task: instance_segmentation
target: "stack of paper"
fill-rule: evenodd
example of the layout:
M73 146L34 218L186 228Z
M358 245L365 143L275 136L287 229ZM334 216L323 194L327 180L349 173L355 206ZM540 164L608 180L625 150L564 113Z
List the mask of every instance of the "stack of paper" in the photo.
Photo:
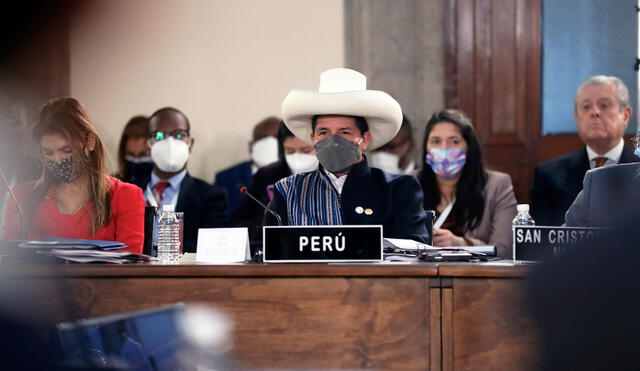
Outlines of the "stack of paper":
M41 254L56 257L70 261L80 263L90 263L99 262L120 264L127 263L132 263L149 261L154 258L148 256L135 254L124 251L112 251L80 249L74 249L51 249L37 251Z
M24 241L17 246L24 248L32 248L41 249L54 248L77 249L94 249L107 250L118 249L128 247L124 243L115 241L94 240L78 239L72 239L52 237L46 237L39 240Z
M468 246L446 247L436 247L408 239L404 239L384 238L384 253L386 261L416 261L420 260L427 261L450 261L463 260L473 258L487 258L496 256L496 246Z
M91 263L98 262L122 264L125 263L133 263L149 261L155 259L150 256L135 254L125 251L118 250L127 247L124 243L113 241L96 240L70 239L51 237L47 237L40 240L34 240L21 242L18 246L25 249L32 249L43 255L57 257L69 261L81 263Z

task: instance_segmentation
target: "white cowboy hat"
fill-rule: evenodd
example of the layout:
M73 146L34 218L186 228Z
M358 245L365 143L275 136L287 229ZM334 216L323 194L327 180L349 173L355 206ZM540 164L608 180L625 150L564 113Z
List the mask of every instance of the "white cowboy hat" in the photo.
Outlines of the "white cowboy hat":
M366 90L366 76L354 70L342 68L335 68L323 72L320 76L320 83L318 91L292 90L283 101L281 108L283 120L288 128L295 136L308 143L313 144L310 137L312 132L311 123L313 116L331 114L364 117L368 124L372 136L367 149L371 150L379 147L390 141L400 129L402 121L402 111L399 103L388 94L382 91L372 90Z

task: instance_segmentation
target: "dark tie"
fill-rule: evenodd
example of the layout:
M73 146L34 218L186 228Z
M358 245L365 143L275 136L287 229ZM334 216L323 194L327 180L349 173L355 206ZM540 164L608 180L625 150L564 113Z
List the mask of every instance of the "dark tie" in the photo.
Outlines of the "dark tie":
M606 157L597 157L595 158L594 159L595 163L595 167L593 168L598 168L604 165L607 159Z
M158 204L161 204L163 199L163 193L165 189L169 186L170 186L170 183L166 181L161 181L157 183L156 182L155 189L156 193L156 197Z

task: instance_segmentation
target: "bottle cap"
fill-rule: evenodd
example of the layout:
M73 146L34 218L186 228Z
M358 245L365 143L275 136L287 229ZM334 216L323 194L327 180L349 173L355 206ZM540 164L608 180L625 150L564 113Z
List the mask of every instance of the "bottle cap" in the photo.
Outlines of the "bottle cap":
M517 207L517 212L529 212L529 204L518 204Z
M175 206L171 204L165 204L167 205L162 205L162 211L171 211L171 212L175 211Z

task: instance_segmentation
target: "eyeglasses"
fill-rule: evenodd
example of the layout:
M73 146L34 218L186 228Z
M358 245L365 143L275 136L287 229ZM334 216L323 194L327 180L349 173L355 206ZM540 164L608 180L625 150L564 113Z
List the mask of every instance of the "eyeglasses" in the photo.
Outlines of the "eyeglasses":
M631 138L631 142L635 148L640 148L640 133Z
M151 132L149 135L149 142L153 143L167 139L170 136L178 140L186 141L190 134L188 130L178 129L171 131L163 131L159 130Z

